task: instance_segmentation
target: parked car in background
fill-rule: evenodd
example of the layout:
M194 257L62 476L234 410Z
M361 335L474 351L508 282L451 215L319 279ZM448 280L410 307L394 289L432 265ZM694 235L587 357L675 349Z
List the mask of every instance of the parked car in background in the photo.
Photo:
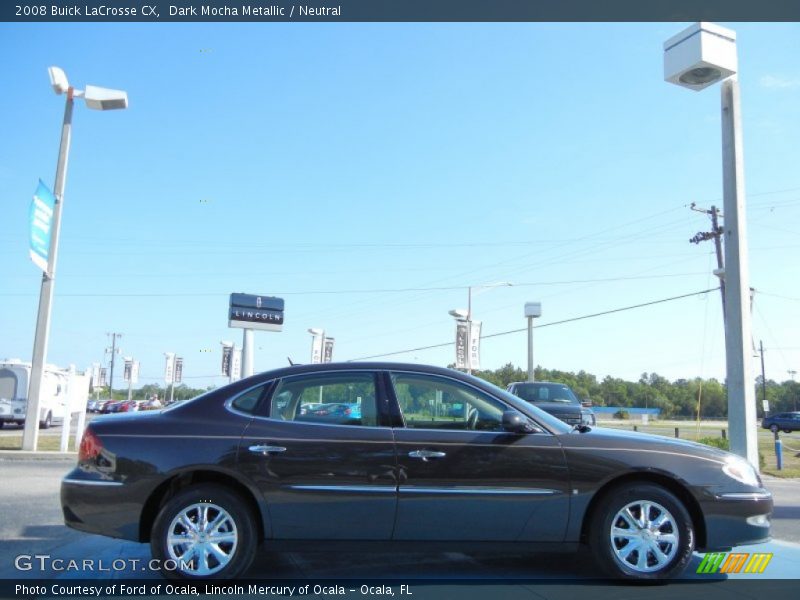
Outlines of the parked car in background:
M582 403L568 386L558 383L542 381L543 382L513 382L507 386L507 391L545 411L571 425L585 425L592 426L596 425L596 417L593 411Z
M84 432L76 466L62 481L61 500L66 525L83 531L150 544L154 559L176 565L164 575L191 580L240 577L250 566L262 541L272 552L290 548L324 549L326 542L382 550L434 543L460 551L481 549L519 551L577 550L587 545L600 566L612 577L650 580L682 575L695 550L709 552L769 540L772 498L747 460L715 448L676 439L601 428L575 428L484 380L449 369L414 364L364 363L299 365L262 373L159 410L92 419ZM315 411L322 405L339 405L351 411L341 423Z
M771 430L774 434L781 430L787 433L800 430L800 412L786 412L782 413L779 413L762 418L762 428Z

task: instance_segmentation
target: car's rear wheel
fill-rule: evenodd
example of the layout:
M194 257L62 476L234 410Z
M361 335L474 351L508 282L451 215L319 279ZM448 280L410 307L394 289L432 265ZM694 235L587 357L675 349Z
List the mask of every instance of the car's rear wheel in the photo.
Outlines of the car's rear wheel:
M791 433L792 430L790 429L784 429L783 431L788 434Z
M691 558L694 547L694 533L691 518L681 501L661 486L647 483L636 483L617 488L603 496L596 508L590 527L590 545L598 563L605 573L614 578L649 580L664 579L682 573Z
M247 570L255 556L257 544L255 519L250 509L240 496L219 485L201 484L181 491L167 501L160 511L154 523L151 538L151 550L154 558L159 559L164 576L175 579L188 579L235 578Z

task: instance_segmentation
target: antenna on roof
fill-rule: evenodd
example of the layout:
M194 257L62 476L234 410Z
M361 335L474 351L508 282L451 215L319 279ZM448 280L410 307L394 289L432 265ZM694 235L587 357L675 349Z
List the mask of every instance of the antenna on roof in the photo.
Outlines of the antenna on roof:
M294 364L290 357L287 356L287 359L290 365L290 366L294 366L295 362Z

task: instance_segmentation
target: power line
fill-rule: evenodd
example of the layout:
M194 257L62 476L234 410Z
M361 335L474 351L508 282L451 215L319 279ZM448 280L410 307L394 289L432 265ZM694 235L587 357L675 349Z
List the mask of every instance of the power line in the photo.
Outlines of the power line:
M288 291L277 291L272 293L279 296L296 295L325 295L348 294L387 293L401 293L439 291L466 290L471 286L463 285L453 286L416 287L406 288L385 288L361 289ZM515 283L512 287L521 287L611 282L647 279L660 279L668 277L679 277L703 274L703 272L693 272L640 276L567 280L561 280ZM59 297L228 297L230 292L204 292L202 293L66 293L58 294ZM0 296L31 296L36 294L26 293L7 293Z
M717 291L719 287L715 287L700 291L671 297L628 306L571 318L553 322L537 326L537 330L542 328L574 322L587 319L626 311L673 301L706 294ZM455 342L450 342L442 343L399 351L351 359L345 362L353 362L426 350L443 347L452 346ZM526 327L482 336L481 339L485 339L503 336L527 331Z

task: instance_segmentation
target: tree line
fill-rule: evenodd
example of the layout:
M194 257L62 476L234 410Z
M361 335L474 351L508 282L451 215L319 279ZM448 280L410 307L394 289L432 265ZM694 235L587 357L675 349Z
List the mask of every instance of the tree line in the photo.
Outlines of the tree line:
M696 378L671 381L655 373L645 373L635 382L609 376L599 381L596 376L582 370L576 373L537 367L534 372L536 381L549 381L567 384L581 400L591 400L593 405L661 409L661 418L686 417L696 417L699 408L700 416L710 418L727 417L727 399L725 383L713 378L709 379ZM768 379L766 383L766 396L771 413L797 410L797 406L800 401L800 383L789 381L778 382ZM503 388L513 381L526 381L528 372L509 363L497 369L477 371L473 374ZM763 416L762 404L763 394L762 380L759 375L756 387L757 411L759 417Z
M581 400L591 400L593 405L661 409L661 418L696 418L698 406L701 418L727 418L727 398L725 384L713 378L708 379L696 378L671 381L655 373L643 373L636 382L608 376L599 381L596 376L582 370L576 373L535 367L535 380L558 382L568 385ZM765 387L771 413L795 411L800 403L800 383L792 381L777 382L768 378ZM526 371L509 363L497 369L474 371L475 375L502 388L515 381L525 381L528 377ZM170 396L168 390L157 384L149 384L133 391L134 399L148 399L157 394L162 401ZM197 389L182 384L175 386L173 398L179 400L192 398L214 388ZM762 403L764 386L759 375L756 386L757 412L759 417L763 416ZM127 399L127 389L115 389L112 396L116 399Z

